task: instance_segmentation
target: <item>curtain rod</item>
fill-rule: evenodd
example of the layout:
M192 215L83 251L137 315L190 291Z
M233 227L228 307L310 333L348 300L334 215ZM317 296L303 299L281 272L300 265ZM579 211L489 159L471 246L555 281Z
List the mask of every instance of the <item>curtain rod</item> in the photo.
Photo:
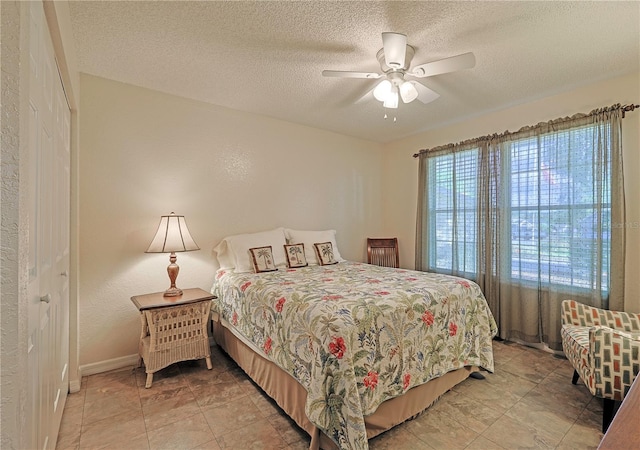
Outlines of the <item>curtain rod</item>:
M622 118L625 118L625 113L628 112L632 112L636 109L640 109L640 105L636 104L629 104L627 105L619 106L622 111ZM413 156L415 158L419 157L420 153L414 153ZM488 137L490 136L485 136Z

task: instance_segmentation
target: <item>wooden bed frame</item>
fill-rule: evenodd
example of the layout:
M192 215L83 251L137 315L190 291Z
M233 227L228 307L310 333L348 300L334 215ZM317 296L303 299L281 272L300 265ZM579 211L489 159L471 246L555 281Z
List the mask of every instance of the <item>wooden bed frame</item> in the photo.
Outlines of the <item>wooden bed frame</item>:
M305 413L305 405L307 393L303 386L277 365L261 356L238 338L232 332L221 320L217 312L212 312L213 337L215 341L248 375L268 395L303 429L311 436L310 449L338 449L337 445L326 435L310 422ZM434 403L446 392L478 370L477 366L470 366L453 371L422 385L412 388L403 395L386 401L379 406L375 413L364 418L367 431L367 438L370 439L387 430L407 420L415 417Z

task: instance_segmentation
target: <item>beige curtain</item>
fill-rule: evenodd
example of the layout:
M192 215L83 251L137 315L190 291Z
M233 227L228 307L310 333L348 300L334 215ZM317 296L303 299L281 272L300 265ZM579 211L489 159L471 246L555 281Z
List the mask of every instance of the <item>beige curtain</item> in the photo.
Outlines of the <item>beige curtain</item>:
M545 343L552 349L561 350L560 304L563 299L571 298L586 304L611 309L622 309L624 284L624 200L622 172L621 125L622 109L620 105L610 107L521 129L420 152L419 157L419 185L416 246L416 268L471 278L480 285L499 326L499 337L533 343Z

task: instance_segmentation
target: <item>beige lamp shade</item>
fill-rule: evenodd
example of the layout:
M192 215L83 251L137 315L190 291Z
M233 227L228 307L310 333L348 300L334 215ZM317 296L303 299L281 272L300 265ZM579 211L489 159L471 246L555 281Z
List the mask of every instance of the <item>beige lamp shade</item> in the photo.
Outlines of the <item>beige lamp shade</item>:
M164 292L164 296L170 297L183 295L183 291L176 287L176 281L179 271L179 267L176 263L177 259L175 253L180 252L199 250L199 248L189 233L184 216L176 215L173 211L170 215L162 216L155 236L146 252L147 253L170 253L170 264L167 268L168 275L171 283L170 288Z
M172 212L170 215L162 216L156 234L145 253L167 253L191 251L200 249L191 236L186 224L184 216L178 215Z

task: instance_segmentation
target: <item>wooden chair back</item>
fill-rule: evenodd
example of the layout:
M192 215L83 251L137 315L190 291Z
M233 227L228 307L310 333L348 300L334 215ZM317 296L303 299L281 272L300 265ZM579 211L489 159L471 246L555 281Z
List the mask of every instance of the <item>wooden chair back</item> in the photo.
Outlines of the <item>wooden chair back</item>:
M397 238L367 238L367 263L387 267L399 268L399 259L398 242Z

